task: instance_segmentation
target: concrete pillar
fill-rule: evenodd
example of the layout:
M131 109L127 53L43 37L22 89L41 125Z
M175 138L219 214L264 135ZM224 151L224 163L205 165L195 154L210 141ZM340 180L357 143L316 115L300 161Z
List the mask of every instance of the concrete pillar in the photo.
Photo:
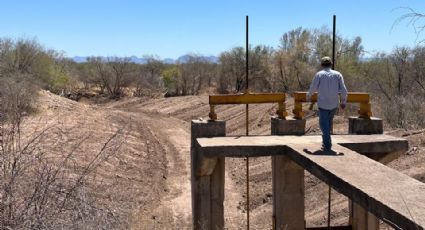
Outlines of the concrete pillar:
M224 188L225 158L208 158L203 156L197 151L196 138L205 137L212 137L225 136L225 121L215 121L193 120L191 124L191 176L192 198L192 217L193 229L200 230L209 230L224 229L224 209L223 205L224 199Z
M273 223L277 230L305 230L305 223L304 186L304 169L284 155L280 156L272 156L272 172L273 206ZM290 119L285 120L274 117L271 120L271 135L303 135L305 132L305 128L306 120L300 120Z
M350 214L349 221L353 228L353 230L379 230L379 219L371 213L366 210L362 207L349 200L349 208ZM367 134L383 134L383 120L379 118L373 117L369 119L354 117L349 117L349 134L360 134L358 135Z
M271 118L271 134L274 135L305 135L306 120L304 119L299 119L301 120L295 119L287 116L286 119L281 119L275 116Z
M383 120L379 118L373 117L370 118L370 119L354 117L349 117L349 134L382 134L383 132Z
M379 219L371 213L367 211L362 207L361 206L356 204L357 203L351 203L352 205L353 214L352 221L352 229L355 230L379 230Z

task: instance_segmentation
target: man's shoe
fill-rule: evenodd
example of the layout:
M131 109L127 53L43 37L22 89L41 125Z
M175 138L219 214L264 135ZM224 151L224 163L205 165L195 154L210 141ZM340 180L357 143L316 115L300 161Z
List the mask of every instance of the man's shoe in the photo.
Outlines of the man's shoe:
M321 150L321 151L325 152L329 152L333 151L329 148L322 147Z

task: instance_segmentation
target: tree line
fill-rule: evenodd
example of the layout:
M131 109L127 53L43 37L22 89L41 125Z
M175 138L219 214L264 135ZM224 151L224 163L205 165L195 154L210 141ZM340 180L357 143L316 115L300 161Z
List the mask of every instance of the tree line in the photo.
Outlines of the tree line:
M98 94L113 98L118 98L124 95L141 96L150 96L154 94L168 96L176 96L195 95L207 93L239 93L245 90L245 47L234 47L221 53L218 58L219 62L213 62L199 55L190 54L184 62L168 64L156 56L147 56L145 64L136 64L126 57L89 57L85 63L77 63L64 57L63 53L46 49L35 40L27 39L19 39L15 40L4 38L0 40L0 80L2 84L0 95L7 95L5 86L14 82L23 85L46 89L59 94L69 94L90 90ZM335 68L342 73L349 91L363 91L371 93L376 101L373 108L394 127L415 127L424 125L419 117L423 109L422 102L425 95L425 52L424 46L410 47L395 47L392 52L370 54L365 51L360 37L346 38L336 35L336 59ZM308 29L299 27L284 33L280 38L278 47L259 45L249 47L249 89L254 92L290 92L308 89L310 82L316 71L320 69L320 57L332 55L332 31L326 28Z

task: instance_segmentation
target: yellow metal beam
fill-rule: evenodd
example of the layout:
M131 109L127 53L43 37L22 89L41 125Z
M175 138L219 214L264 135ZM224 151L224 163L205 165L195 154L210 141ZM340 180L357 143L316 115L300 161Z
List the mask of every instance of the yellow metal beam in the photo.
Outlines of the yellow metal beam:
M358 92L349 92L347 96L347 103L360 103L360 108L358 112L359 113L359 117L365 118L369 118L372 116L370 100L370 96L368 93ZM294 92L293 97L294 95L294 106L293 113L295 118L298 119L303 119L304 117L304 113L302 110L302 103L308 102L307 101L307 92ZM317 102L317 93L314 93L311 98L311 103Z
M253 94L249 93L248 94L226 95L210 95L209 98L209 104L211 105L228 104L247 104L268 103L272 103L285 102L285 94L283 93L257 93Z
M370 95L368 93L356 92L349 92L347 98L347 102L350 103L369 103L370 101Z
M370 99L370 97L368 93L358 92L349 92L347 98L347 102L350 103L369 103ZM294 92L294 96L295 102L307 102L307 92ZM317 93L315 93L312 95L311 102L317 102Z
M287 115L285 103L286 98L284 93L244 93L246 94L228 95L210 95L209 98L210 110L209 117L212 121L217 119L217 115L215 112L215 105L234 104L249 104L272 103L278 103L278 109L276 113L280 118L284 119Z
M217 119L217 115L215 112L215 105L234 104L248 104L271 103L278 103L278 109L276 113L280 118L284 119L287 115L285 101L286 98L284 93L244 93L246 94L228 95L210 95L209 98L210 110L209 117L212 121ZM359 117L368 118L372 116L370 100L370 96L368 93L358 92L349 92L347 98L348 103L360 103ZM304 119L304 113L302 107L302 103L307 102L307 92L293 92L294 100L294 108L293 110L294 118L299 119ZM311 102L317 102L317 92L311 96Z

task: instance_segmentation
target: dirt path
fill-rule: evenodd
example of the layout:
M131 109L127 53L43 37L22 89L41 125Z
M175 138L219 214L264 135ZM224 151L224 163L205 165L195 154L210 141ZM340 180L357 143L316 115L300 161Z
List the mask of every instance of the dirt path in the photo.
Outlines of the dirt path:
M191 229L191 196L190 173L190 123L181 120L176 118L156 114L128 112L121 112L136 118L135 121L142 124L162 146L165 150L167 162L166 194L162 197L160 202L156 208L152 211L154 217L162 220L156 223L151 221L155 229L159 229L160 226L172 229ZM225 205L226 209L226 224L230 229L234 229L234 223L239 223L243 220L243 216L238 211L236 201L242 199L242 195L238 191L226 172L226 193ZM142 218L144 222L147 219Z
M191 97L192 102L184 101L188 98L175 98L181 100L175 102L165 99L150 101L145 106L138 100L125 100L104 104L92 105L79 103L47 92L42 92L39 108L39 113L26 122L27 129L36 132L41 127L48 125L56 125L65 130L60 140L56 140L57 144L53 145L54 141L49 139L42 147L47 152L61 151L72 147L73 142L81 140L82 144L78 150L78 163L83 165L96 155L97 151L102 147L102 143L118 130L122 128L122 146L117 153L101 166L96 172L91 189L96 193L94 197L97 203L113 210L114 216L119 222L112 228L119 229L191 229L191 197L190 174L190 120L204 114L208 107L203 97ZM225 205L225 221L227 229L238 229L244 225L245 216L240 206L244 198L237 182L233 180L230 170L232 166L230 161L226 164ZM190 109L199 104L198 109Z
M162 199L156 210L163 213L170 212L172 220L171 227L175 229L189 229L191 221L191 201L190 170L190 137L187 132L187 125L179 120L171 118L165 118L160 116L153 117L145 114L141 117L147 121L148 127L156 138L159 139L166 151L167 165L166 170L167 168L167 193Z

